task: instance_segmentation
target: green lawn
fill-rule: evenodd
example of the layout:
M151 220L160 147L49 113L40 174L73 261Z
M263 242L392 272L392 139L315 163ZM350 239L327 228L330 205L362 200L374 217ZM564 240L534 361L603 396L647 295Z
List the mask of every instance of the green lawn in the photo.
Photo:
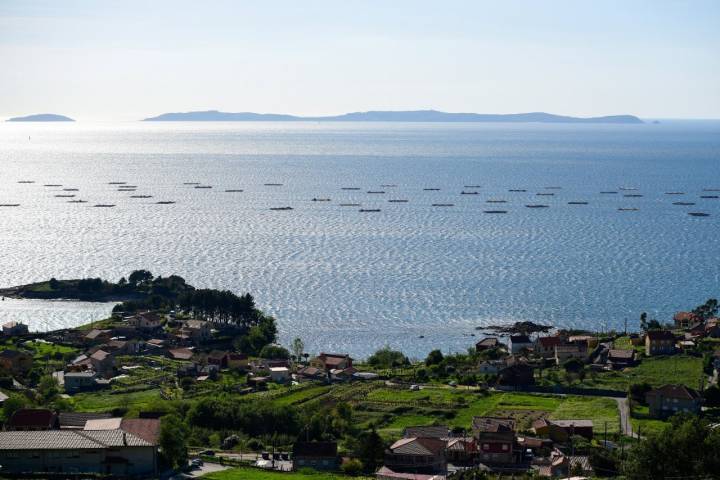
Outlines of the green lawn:
M115 408L128 408L129 410L136 411L142 410L154 405L161 399L159 389L152 389L128 393L112 394L108 391L80 393L72 397L75 409L78 411L95 412L104 412L109 411Z
M210 480L305 480L335 480L352 478L336 473L323 473L319 472L310 474L295 472L279 472L267 471L249 467L240 467L204 475L202 478ZM360 480L367 477L351 477Z
M661 433L668 424L668 423L662 420L654 419L649 418L649 408L646 406L638 405L634 405L632 409L631 424L632 422L633 431L642 435L646 435L650 433Z

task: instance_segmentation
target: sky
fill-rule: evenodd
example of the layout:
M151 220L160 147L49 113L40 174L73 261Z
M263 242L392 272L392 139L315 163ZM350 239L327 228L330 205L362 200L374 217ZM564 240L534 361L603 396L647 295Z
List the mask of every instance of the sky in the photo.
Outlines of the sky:
M541 111L578 116L633 114L645 118L720 118L720 1L610 0L480 1L365 0L151 1L0 0L0 118L36 113L60 113L81 120L134 120L167 112L201 110L245 111L314 115L337 114L354 111L432 109L455 112L510 113Z

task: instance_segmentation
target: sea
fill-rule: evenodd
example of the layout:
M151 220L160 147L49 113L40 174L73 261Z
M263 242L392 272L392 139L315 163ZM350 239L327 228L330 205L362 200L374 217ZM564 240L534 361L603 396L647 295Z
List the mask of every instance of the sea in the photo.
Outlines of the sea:
M141 267L159 275L179 275L195 286L252 293L259 307L277 319L282 344L301 337L308 352L346 352L363 359L384 346L404 351L410 358L423 358L429 350L464 351L486 333L485 327L528 320L561 328L638 330L640 313L667 323L675 311L692 308L720 292L720 121L663 121L638 125L448 123L256 122L0 123L0 204L20 204L0 207L0 287L56 278L100 277L114 281ZM40 331L78 325L107 316L113 304L4 299L0 304L0 322L19 320Z

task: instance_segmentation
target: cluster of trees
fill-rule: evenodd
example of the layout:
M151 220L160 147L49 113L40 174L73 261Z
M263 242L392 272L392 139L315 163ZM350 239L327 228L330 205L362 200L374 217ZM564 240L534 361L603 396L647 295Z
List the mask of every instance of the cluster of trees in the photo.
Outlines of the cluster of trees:
M297 409L289 406L275 406L271 404L262 402L239 402L223 397L207 397L199 400L192 405L187 413L186 419L189 425L215 430L238 430L251 437L275 434L283 434L296 435L300 432L301 421Z
M368 364L376 368L382 368L386 369L402 367L410 365L410 361L402 352L393 350L388 347L384 347L376 352L367 359Z
M255 306L254 298L249 293L239 296L227 290L195 289L186 292L177 299L177 303L183 310L191 311L194 315L216 323L248 328L258 323L262 314Z

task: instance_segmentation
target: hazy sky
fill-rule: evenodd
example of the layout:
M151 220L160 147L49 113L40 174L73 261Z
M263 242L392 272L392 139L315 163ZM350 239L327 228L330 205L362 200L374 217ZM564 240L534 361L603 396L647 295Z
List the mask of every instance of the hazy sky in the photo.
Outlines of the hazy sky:
M62 1L0 0L0 117L45 112L66 114L82 120L129 120L171 111L212 109L320 115L375 109L434 109L491 113L541 111L582 116L627 113L645 117L720 118L720 0L699 1L581 1L447 1L353 1L273 0L244 1Z

